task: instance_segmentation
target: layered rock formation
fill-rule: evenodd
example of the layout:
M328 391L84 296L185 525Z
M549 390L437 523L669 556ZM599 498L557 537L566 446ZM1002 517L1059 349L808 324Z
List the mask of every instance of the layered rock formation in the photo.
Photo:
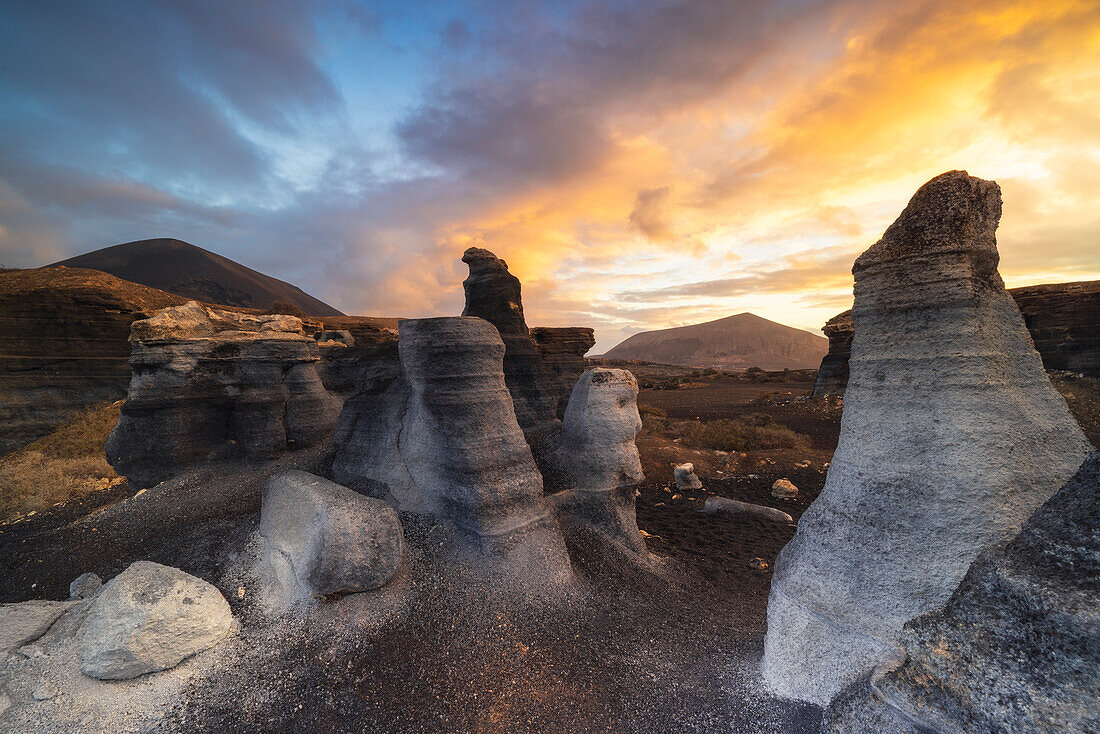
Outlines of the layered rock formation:
M547 367L557 375L560 383L561 396L558 406L558 416L563 418L571 392L585 369L584 355L595 345L594 329L585 327L532 327L529 332Z
M813 397L844 394L849 378L849 363L853 330L850 310L837 315L828 321L822 329L829 341L828 352L822 359L814 384Z
M637 381L628 370L597 368L583 373L572 393L564 419L559 463L567 479L569 489L554 496L558 517L563 523L580 522L602 533L632 553L646 555L646 546L637 526L635 506L636 487L644 478L635 439L642 425L636 404L638 392Z
M522 306L520 281L508 271L507 264L489 251L481 248L468 248L461 259L469 266L470 274L463 284L466 300L463 316L481 317L496 327L505 346L504 371L507 384L513 398L516 417L540 465L545 465L543 458L553 449L560 426L557 416L559 402L573 387L565 387L558 374L546 365L527 327Z
M359 494L327 480L299 470L290 470L273 475L265 484L259 532L279 558L273 559L278 568L284 558L289 566L286 582L315 597L341 592L359 592L378 588L392 579L400 567L405 548L403 530L396 510L386 502Z
M783 695L826 705L836 692L879 663L896 656L901 628L907 620L944 604L981 548L1014 535L1030 514L1065 483L1089 451L1089 444L1048 380L1019 312L998 275L995 233L1001 210L999 186L955 170L937 177L920 188L896 222L855 263L854 339L840 440L821 495L801 517L797 533L777 558L769 603L763 672L772 689Z
M0 456L15 450L44 435L79 410L92 404L123 399L130 378L128 338L132 321L148 317L158 309L184 303L185 299L132 283L93 270L53 267L0 273L0 426Z
M399 362L397 352L397 320L368 317L342 317L324 319L325 329L313 334L318 343L320 358L318 370L325 388L340 397L345 398L356 393L380 374L395 376L399 370Z
M1030 519L1012 542L987 549L973 564L946 606L906 623L903 635L904 656L838 695L826 713L824 730L837 734L885 731L916 734L922 731L961 732L1100 732L1100 452L1094 452L1073 478Z
M110 464L137 486L148 486L169 477L176 469L237 445L251 460L269 460L289 446L303 447L327 440L337 417L337 405L322 385L316 366L319 358L315 340L303 333L301 321L297 317L277 315L260 316L208 309L193 301L160 311L151 318L134 322L131 333L133 374L119 423L108 438L106 449Z
M1018 288L1009 291L1019 307L1037 350L1042 357L1044 365L1048 370L1068 370L1100 377L1100 281L1081 282L1040 285Z
M1100 281L1079 282L1037 285L1008 290L1019 308L1034 344L1047 370L1067 370L1100 377ZM822 361L814 388L813 395L843 394L848 380L848 367L853 331L851 311L845 311L829 320L822 329L829 339L829 352Z
M543 498L542 480L518 423L503 371L505 346L495 326L475 316L401 321L399 328L400 377L387 382L378 380L374 392L357 395L352 411L345 407L335 438L337 454L333 472L338 481L350 480L357 489L386 497L403 508L428 513L453 522L480 553L502 556L525 566L539 566L539 577L569 578L570 569L560 532Z

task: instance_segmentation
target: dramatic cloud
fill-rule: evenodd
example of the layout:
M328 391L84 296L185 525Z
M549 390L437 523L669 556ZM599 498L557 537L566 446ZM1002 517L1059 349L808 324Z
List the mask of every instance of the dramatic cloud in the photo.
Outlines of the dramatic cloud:
M1002 183L1006 205L1001 230L1002 271L1010 284L1100 277L1100 214L1100 6L1087 0L884 3L855 0L754 3L714 1L406 4L251 2L215 3L182 0L166 3L5 3L0 17L0 263L32 266L124 240L167 235L186 239L293 282L348 312L420 315L457 312L461 308L462 250L475 243L496 250L524 282L527 312L534 323L594 325L600 352L631 333L748 311L811 330L851 302L851 260L879 237L921 182L957 167Z

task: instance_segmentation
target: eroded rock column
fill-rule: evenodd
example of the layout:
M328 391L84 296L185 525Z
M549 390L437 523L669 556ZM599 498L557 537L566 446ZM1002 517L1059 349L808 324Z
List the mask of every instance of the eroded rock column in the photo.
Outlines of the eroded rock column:
M1100 730L1100 452L1093 453L1070 482L1040 509L1008 545L989 548L972 565L947 606L906 623L903 635L905 654L899 662L885 666L867 679L840 694L826 712L824 730L834 734L854 734L867 731L919 732L918 726L937 731L1060 732L1092 732Z
M553 496L562 523L579 522L607 536L633 554L647 555L646 546L637 526L635 507L635 488L644 478L635 439L642 425L637 409L638 384L632 373L619 369L594 368L582 374L570 397L563 424L560 464L564 469L570 489Z
M918 191L895 223L855 262L854 340L839 444L822 493L801 518L796 535L778 556L769 603L763 672L777 693L825 705L840 689L876 665L896 656L903 623L944 604L982 548L1014 536L1028 516L1066 482L1087 454L1090 446L1047 378L1018 310L999 277L995 232L1001 213L1000 189L996 184L953 171L932 179Z

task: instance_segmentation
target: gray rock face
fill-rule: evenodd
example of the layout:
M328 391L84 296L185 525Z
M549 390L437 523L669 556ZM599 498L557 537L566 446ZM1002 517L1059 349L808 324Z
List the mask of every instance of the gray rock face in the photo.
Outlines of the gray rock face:
M582 374L570 398L563 423L560 463L571 489L554 496L556 510L561 523L582 522L615 540L635 554L646 554L646 546L637 526L635 504L635 486L644 479L635 439L642 425L637 409L638 382L628 370L596 368Z
M0 655L11 652L43 635L63 613L73 606L74 602L63 602L43 600L32 600L24 602L9 604L0 604Z
M336 436L337 454L333 475L349 474L365 491L388 498L404 509L431 514L454 522L479 553L505 555L524 563L542 566L542 571L565 579L571 572L560 531L543 498L542 480L518 423L503 372L504 344L494 325L474 316L400 321L399 330L400 377L378 381L375 392L357 396L358 406L353 418L342 417Z
M837 734L904 729L957 732L1100 732L1100 452L1094 452L1070 481L1030 519L1012 542L988 549L975 561L946 606L906 623L903 634L904 662L890 665L838 695L826 713L824 730ZM866 722L880 722L878 729L868 729Z
M522 306L520 281L508 271L507 264L489 251L481 248L468 248L461 259L469 266L470 274L463 284L466 298L463 316L475 316L486 320L496 327L505 346L504 371L507 385L513 399L516 417L540 467L547 466L550 455L556 447L560 425L558 418L559 403L572 389L546 364L527 327Z
M570 394L585 369L585 355L595 344L594 330L586 327L531 327L530 334L546 366L557 375L560 383L560 397L558 405L558 416L563 417Z
M830 319L822 329L829 342L828 352L823 358L818 370L813 390L813 396L843 395L849 379L849 363L853 333L851 311L848 310Z
M780 694L825 705L842 688L883 661L896 657L901 626L909 619L943 605L981 549L1015 534L1028 516L1072 475L1091 448L1062 400L1049 383L1017 309L997 273L996 228L1001 209L998 185L955 171L936 177L920 189L882 239L856 260L853 355L839 442L821 495L802 516L797 533L777 558L769 603L763 672L769 685Z
M290 446L304 447L328 439L337 417L337 404L322 384L315 365L319 360L316 342L303 333L300 319L284 315L252 315L207 309L194 301L162 310L149 319L134 322L131 333L133 373L120 421L107 440L107 458L117 471L138 486L149 486L170 477L177 468L208 458L213 452L226 451L235 443L250 459L269 460Z
M274 550L287 558L299 585L314 597L340 592L360 592L380 587L392 579L400 567L405 547L402 527L396 509L381 500L364 496L320 477L298 470L290 470L273 475L265 484L259 533L271 543Z
M139 560L102 587L78 633L82 639L81 671L88 676L103 680L122 680L172 668L188 657L211 647L226 637L232 629L232 616L229 606L218 590L208 583L177 569Z

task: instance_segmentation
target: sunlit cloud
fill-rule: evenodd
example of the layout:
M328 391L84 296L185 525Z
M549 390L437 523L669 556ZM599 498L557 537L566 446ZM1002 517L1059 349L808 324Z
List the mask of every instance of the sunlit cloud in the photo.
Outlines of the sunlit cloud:
M258 18L236 5L213 14L182 6L61 15L29 3L0 9L0 95L0 261L27 266L146 235L176 235L287 279L348 312L416 316L461 310L462 250L474 244L496 250L524 282L525 309L532 324L595 326L601 352L628 334L749 312L812 331L851 302L851 262L878 238L923 181L952 168L1000 181L1006 202L999 236L1002 274L1009 285L1100 278L1100 3L1068 0L890 3L849 0L761 3L705 1L630 3L424 5L378 4L368 15L351 2L281 7ZM40 68L25 63L31 48L54 51Z

